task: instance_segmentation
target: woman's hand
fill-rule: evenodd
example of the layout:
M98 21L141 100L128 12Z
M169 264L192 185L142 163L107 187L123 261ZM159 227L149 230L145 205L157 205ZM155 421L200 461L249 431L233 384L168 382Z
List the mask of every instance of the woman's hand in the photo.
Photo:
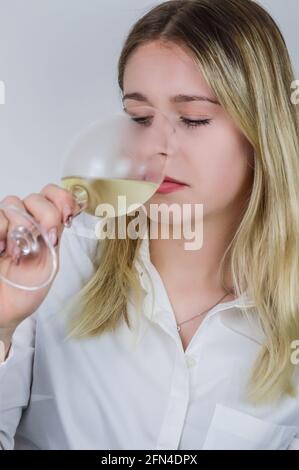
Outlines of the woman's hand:
M64 223L68 221L69 216L76 214L80 208L70 192L54 184L49 184L42 189L40 193L31 194L22 200L15 196L9 196L2 200L0 203L13 205L28 213L48 232L51 242L55 248L58 260L58 267L55 278L59 269L59 249L61 237L64 227ZM13 287L0 280L0 330L14 330L18 325L22 321L36 310L46 297L54 280L49 285L41 289L34 291L27 291ZM45 272L50 272L52 260L51 256L45 256L46 262L39 265L34 261L34 257L29 258L26 262L21 262L17 268L20 282L25 284L34 273L34 277L42 279ZM18 215L14 215L13 211L0 211L0 253L1 247L5 246L11 256L11 243L7 243L11 223L12 221L14 226ZM44 245L41 249L48 250ZM40 269L40 276L37 275Z

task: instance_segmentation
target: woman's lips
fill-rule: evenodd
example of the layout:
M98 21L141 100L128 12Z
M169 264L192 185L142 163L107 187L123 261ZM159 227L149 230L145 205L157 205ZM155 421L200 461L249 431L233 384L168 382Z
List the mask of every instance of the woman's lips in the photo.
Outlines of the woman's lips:
M180 189L182 189L187 186L185 183L179 182L170 178L165 178L164 180L159 187L157 191L159 193L168 193L176 191Z

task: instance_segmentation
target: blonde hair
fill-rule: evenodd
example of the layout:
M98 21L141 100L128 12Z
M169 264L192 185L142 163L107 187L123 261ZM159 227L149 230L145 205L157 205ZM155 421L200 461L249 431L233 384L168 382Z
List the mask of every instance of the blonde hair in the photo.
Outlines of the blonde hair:
M118 66L118 82L122 93L124 72L128 60L137 47L147 42L156 40L175 43L183 47L194 58L206 81L224 108L233 119L253 147L255 164L253 185L246 210L222 261L230 264L235 292L239 297L245 290L254 302L265 335L265 340L251 372L248 388L248 398L255 403L275 400L285 393L295 397L295 389L292 375L295 369L290 360L291 342L299 337L299 269L299 191L298 140L299 122L298 109L290 102L290 86L295 77L284 39L277 25L268 13L256 2L249 0L169 0L154 7L135 23L129 32L120 55ZM124 239L106 240L101 242L102 256L96 271L92 277L79 293L81 311L72 326L71 334L78 337L97 335L105 331L112 331L123 318L128 324L127 309L128 293L131 286L138 295L140 288L137 273L132 264L138 255L141 240Z

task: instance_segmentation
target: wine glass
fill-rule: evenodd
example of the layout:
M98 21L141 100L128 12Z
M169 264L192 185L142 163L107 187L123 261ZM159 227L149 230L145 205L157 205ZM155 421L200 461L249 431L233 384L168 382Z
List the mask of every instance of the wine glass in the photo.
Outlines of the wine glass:
M159 111L151 107L142 107L142 114L150 114L152 122L145 122L143 117L131 110L129 116L122 112L116 113L103 120L93 123L79 135L71 145L63 162L62 175L62 186L72 192L82 209L92 215L101 217L101 205L110 204L113 216L119 217L128 213L131 206L137 208L149 200L156 191L164 179L167 154L167 146L174 130L169 120ZM123 203L119 204L119 197L124 197Z
M47 233L43 228L30 214L11 204L0 203L0 210L8 222L8 226L5 244L5 248L0 255L0 283L5 282L11 286L29 291L34 291L47 286L53 279L56 273L58 262L56 252L48 237Z
M73 217L84 211L97 217L102 217L102 207L108 205L112 211L112 217L120 217L139 207L152 197L164 179L169 146L175 131L171 121L155 107L131 107L130 114L123 111L117 112L91 124L78 135L68 148L62 167L61 186L71 192L80 208ZM35 291L48 285L54 278L58 264L56 252L43 228L31 215L14 206L0 203L0 209L8 220L8 226L6 248L0 255L0 280L20 289ZM70 227L71 220L69 220L65 227Z

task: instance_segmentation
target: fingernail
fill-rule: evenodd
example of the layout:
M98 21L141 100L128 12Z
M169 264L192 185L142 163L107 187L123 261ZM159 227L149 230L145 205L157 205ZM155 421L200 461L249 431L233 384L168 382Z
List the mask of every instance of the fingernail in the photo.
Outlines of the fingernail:
M12 257L12 261L17 265L18 265L20 260L21 254L22 253L20 248L16 245L13 249Z
M65 225L67 223L69 219L72 214L72 210L70 206L69 205L65 205L63 209L63 220Z
M54 227L53 228L49 230L48 235L50 241L52 245L53 246L55 247L57 243L58 238L58 234L57 229L58 228Z
M1 240L0 243L0 253L1 255L4 251L6 247L6 245L5 241Z
M71 215L65 220L64 225L66 228L70 228L72 224L73 218L73 216Z

